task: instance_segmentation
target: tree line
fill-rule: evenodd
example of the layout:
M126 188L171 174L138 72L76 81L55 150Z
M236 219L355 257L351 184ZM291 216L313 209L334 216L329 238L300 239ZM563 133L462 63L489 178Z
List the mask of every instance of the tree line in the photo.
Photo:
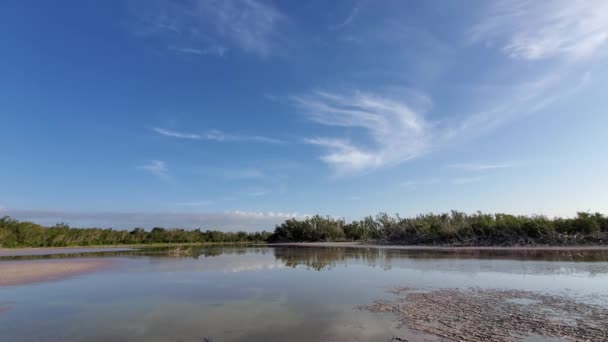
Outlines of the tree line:
M449 213L420 215L413 217L403 218L398 215L392 216L384 213L349 222L343 219L338 219L318 215L299 220L290 219L277 226L273 233L265 232L227 232L216 230L203 230L167 229L158 226L150 230L135 227L132 231L95 228L72 228L65 224L46 227L27 221L22 222L8 217L0 218L0 247L49 247L136 244L177 243L230 243L253 242L303 242L326 241L372 241L401 244L450 245L469 245L473 246L542 244L549 245L576 244L599 244L608 243L608 217L600 213L587 213L581 212L571 218L550 218L543 216L520 216L504 214L485 214L480 212L472 214L453 211Z
M336 219L329 217L314 216L301 220L290 219L279 225L268 240L272 242L301 242L324 241L359 241L374 240L388 243L437 245L441 244L481 246L485 245L554 244L600 244L608 242L608 218L600 213L590 213L580 212L574 218L548 218L544 216L519 216L504 214L486 214L479 212L471 215L461 212L453 211L449 213L419 215L415 217L403 218L398 215L393 216L383 213L360 220L348 222L342 219Z
M130 231L126 230L115 230L111 228L104 229L98 228L73 228L61 223L51 227L46 227L30 222L23 222L4 216L0 221L0 247L53 247L107 245L136 244L181 243L228 243L261 242L267 241L271 233L267 232L257 232L251 233L242 231L236 232L225 232L217 230L211 230L201 231L200 229L188 230L175 228L171 229L156 227L148 231L142 228L136 228Z

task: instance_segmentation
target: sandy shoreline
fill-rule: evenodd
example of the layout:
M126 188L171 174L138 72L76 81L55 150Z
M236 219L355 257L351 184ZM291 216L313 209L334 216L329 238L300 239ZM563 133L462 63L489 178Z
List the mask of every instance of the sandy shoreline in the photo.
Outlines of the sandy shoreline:
M302 242L298 243L278 243L268 244L268 246L287 246L310 247L345 247L368 248L386 249L409 250L446 251L460 251L464 250L473 251L561 251L608 251L608 245L600 246L520 246L514 247L486 246L465 246L461 247L451 246L436 246L414 245L388 245L353 242Z
M20 285L51 280L57 280L81 274L93 272L110 266L111 261L107 260L84 260L48 260L26 261L0 261L0 286Z

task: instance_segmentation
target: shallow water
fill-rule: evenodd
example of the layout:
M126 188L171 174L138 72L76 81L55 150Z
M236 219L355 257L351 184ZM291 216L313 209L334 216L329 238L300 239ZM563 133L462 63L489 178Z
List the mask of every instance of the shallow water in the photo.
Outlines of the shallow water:
M397 326L390 315L371 313L357 308L378 299L391 298L390 289L397 287L426 288L466 288L471 287L527 290L573 297L579 301L608 307L608 254L604 252L469 252L463 253L356 248L264 247L226 247L192 248L192 255L185 257L169 257L166 249L149 249L129 251L100 251L48 256L23 256L1 257L0 261L5 260L30 262L38 258L81 258L110 260L113 266L92 273L25 285L0 287L0 340L7 341L348 341L387 341L394 336L407 337L411 341L422 337Z

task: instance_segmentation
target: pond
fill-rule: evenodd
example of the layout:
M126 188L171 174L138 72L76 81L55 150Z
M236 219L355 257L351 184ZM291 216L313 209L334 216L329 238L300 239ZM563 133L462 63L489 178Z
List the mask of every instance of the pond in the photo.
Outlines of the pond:
M103 267L0 287L0 341L339 341L389 341L397 337L411 341L437 338L412 331L395 320L391 312L373 312L361 308L380 300L392 300L394 288L408 288L429 291L436 289L490 289L528 291L570 298L581 303L608 308L608 254L604 252L582 251L465 251L461 252L338 247L287 247L255 246L251 247L188 247L187 252L177 257L161 247L130 250L81 250L50 255L0 257L0 265L17 265L21 270L38 263L93 262ZM515 298L508 303L529 306L528 300Z

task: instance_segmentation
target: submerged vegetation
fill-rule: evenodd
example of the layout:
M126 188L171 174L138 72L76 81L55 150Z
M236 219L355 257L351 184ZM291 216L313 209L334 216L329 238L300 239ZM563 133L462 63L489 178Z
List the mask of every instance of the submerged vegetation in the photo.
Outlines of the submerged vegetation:
M135 244L275 242L354 241L374 241L382 243L467 246L552 245L601 244L608 243L608 217L602 214L579 213L573 218L549 218L542 216L517 216L505 214L469 214L454 211L444 214L427 214L409 218L403 218L398 215L392 216L382 213L374 217L370 216L361 220L349 222L329 217L314 216L302 220L290 219L277 226L274 233L264 232L224 232L216 230L201 230L167 229L158 227L148 230L137 228L130 231L94 228L72 228L65 224L46 227L30 222L22 222L6 217L0 218L0 247L52 247Z
M347 222L343 220L326 217L316 216L300 220L290 219L278 226L270 238L271 242L300 242L349 240L350 241L372 240L388 243L437 245L462 245L473 246L541 244L550 245L573 244L600 244L608 242L608 217L601 214L579 213L575 218L549 218L542 216L518 216L503 214L488 214L478 213L470 215L460 212L453 211L449 213L420 215L412 218L403 218L398 215L392 216L382 213L374 217L370 216L358 221Z

